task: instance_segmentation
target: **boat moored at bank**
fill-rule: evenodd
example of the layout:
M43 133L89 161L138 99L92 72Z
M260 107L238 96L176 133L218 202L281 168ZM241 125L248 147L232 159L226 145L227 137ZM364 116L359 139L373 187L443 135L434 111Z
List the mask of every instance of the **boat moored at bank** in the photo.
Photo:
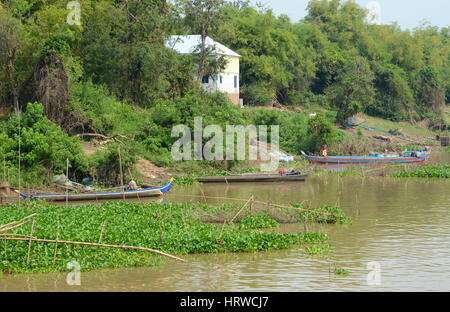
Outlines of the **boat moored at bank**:
M397 154L373 153L368 156L320 156L308 155L302 151L303 156L309 161L313 163L345 164L365 164L388 163L418 163L426 161L430 157L431 153L431 149L425 149L423 150L407 150Z

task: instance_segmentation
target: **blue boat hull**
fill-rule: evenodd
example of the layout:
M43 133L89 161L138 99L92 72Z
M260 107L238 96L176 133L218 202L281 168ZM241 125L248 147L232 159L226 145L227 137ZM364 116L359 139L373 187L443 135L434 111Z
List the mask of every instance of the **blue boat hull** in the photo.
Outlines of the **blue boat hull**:
M114 199L126 199L146 197L155 197L164 195L165 193L169 191L173 183L173 177L167 184L161 187L151 188L152 189L135 190L119 192L109 192L91 193L69 194L41 194L31 195L22 193L18 193L24 198L37 199L43 199L51 201L67 201L95 200Z
M418 163L426 161L430 156L431 152L429 152L423 156L417 157L393 157L371 156L318 156L304 155L305 158L311 162L316 163L346 164L365 164L388 163Z

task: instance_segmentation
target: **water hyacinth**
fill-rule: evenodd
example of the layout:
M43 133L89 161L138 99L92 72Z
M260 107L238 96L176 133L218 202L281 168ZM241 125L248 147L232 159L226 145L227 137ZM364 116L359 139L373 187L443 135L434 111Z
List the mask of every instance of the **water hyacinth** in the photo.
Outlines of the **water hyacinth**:
M239 227L242 229L255 229L272 228L277 227L280 225L277 221L270 217L266 215L259 215L255 216L246 216L245 218L241 219L239 223Z
M323 244L329 239L325 234L315 233L303 233L287 234L242 228L232 223L228 225L204 223L194 218L197 205L191 203L175 204L110 202L97 205L86 205L65 207L48 205L41 202L31 202L29 209L19 208L14 204L2 206L0 210L0 224L6 224L36 213L33 234L34 238L65 241L99 243L114 245L145 247L176 255L199 253L242 252L254 252L287 248L297 245ZM80 263L82 271L101 268L113 268L133 266L150 266L160 264L162 260L159 256L145 251L74 245L37 242L33 241L28 255L29 241L2 240L0 236L0 272L37 272L66 271L68 262L74 260ZM9 231L8 234L30 236L32 222Z
M300 208L304 208L305 210L299 213L299 217L302 222L308 221L307 222L311 221L321 223L340 224L344 224L353 223L353 218L345 216L345 214L339 206L328 206L326 205L318 207L312 208L306 208L299 205L292 205L293 207Z
M405 167L401 170L392 174L391 173L391 177L408 177L431 178L441 178L446 179L450 178L450 165L444 164L439 165L427 165L418 167L414 167L412 171Z

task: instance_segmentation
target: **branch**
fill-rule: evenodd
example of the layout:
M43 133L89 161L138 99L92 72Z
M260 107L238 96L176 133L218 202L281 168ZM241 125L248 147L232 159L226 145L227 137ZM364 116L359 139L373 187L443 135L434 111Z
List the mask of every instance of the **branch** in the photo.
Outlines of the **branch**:
M65 241L45 239L31 238L14 237L10 237L2 236L1 239L6 240L29 241L52 243L79 245L91 246L102 247L114 248L125 249L130 249L146 251L154 253L174 259L180 261L184 262L185 260L169 254L156 250L148 248L143 247L129 246L125 246L105 244L95 243L81 242Z

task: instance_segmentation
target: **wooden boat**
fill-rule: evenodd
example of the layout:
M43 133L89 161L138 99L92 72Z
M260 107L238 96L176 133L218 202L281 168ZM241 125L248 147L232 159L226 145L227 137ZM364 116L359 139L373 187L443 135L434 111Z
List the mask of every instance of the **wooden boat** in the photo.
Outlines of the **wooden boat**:
M88 193L70 194L42 194L30 195L22 193L18 193L24 198L39 199L43 199L51 201L65 201L66 199L69 201L94 200L115 199L124 199L161 196L167 192L171 187L173 183L173 177L165 186L148 189L113 192Z
M299 172L295 172L293 173L287 173L283 174L277 173L266 173L248 174L234 175L222 176L208 177L198 178L197 180L202 183L226 183L249 182L271 182L294 181L303 181L307 179L310 173L303 174Z
M372 156L319 156L307 155L302 151L303 156L308 160L313 163L321 163L344 164L363 164L386 163L417 163L426 161L430 156L431 150L408 150L396 155L382 154L376 154Z

